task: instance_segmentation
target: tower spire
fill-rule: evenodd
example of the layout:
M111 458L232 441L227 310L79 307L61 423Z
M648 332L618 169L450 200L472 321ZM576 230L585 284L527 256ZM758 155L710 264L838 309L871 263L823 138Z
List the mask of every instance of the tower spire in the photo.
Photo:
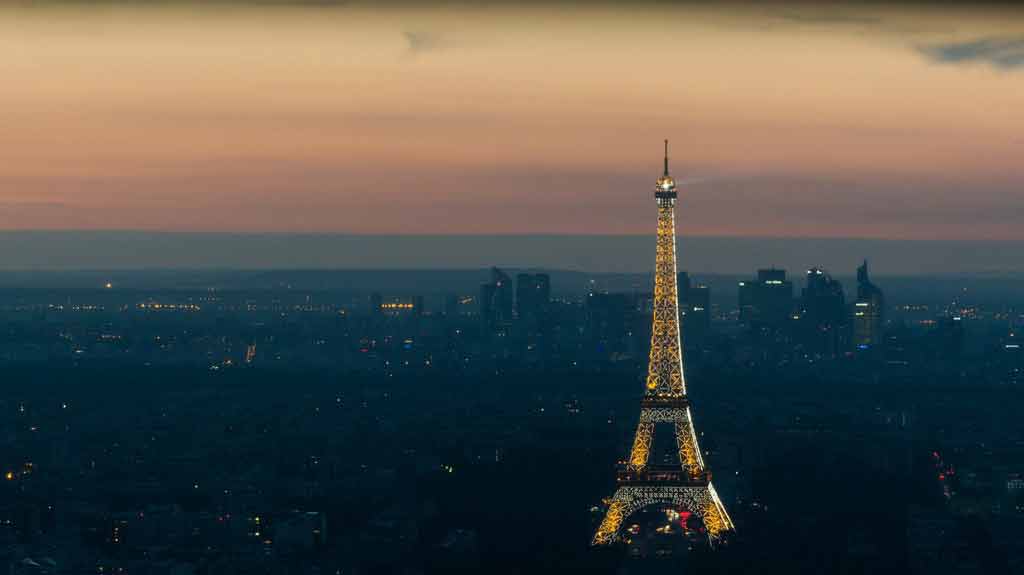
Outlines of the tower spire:
M673 201L676 197L676 184L673 178L669 175L668 140L664 139L664 168L663 175L657 179L655 187L655 197L660 200Z
M665 149L664 160L664 176L669 176L668 159L668 139L665 139L664 142Z

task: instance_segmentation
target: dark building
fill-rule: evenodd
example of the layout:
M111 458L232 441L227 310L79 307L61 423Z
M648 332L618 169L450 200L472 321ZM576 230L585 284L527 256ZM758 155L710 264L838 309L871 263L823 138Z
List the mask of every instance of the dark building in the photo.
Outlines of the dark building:
M868 274L868 265L866 259L857 270L857 298L854 304L852 323L853 323L853 343L859 349L868 349L876 347L883 341L884 303L884 297L882 291L870 281Z
M932 348L938 356L939 360L945 363L955 364L961 360L965 347L965 328L962 316L957 315L940 318L935 325Z
M677 273L677 295L679 310L684 310L686 306L685 305L689 300L689 291L691 286L691 282L687 272L682 271Z
M458 296L454 294L446 294L444 302L444 312L447 317L456 317L459 313L459 307L460 305Z
M703 342L710 329L710 289L704 285L693 286L687 272L677 272L677 299L682 332L681 335L684 345L688 346L697 345Z
M491 328L506 325L511 322L513 315L513 288L511 278L501 270L495 267L491 269L491 282L481 285L480 294L480 314L485 325Z
M793 299L793 283L787 279L785 270L771 268L758 270L757 279L739 282L739 300L740 320L754 327L780 330L788 324L792 313Z
M538 273L534 274L520 273L516 279L516 312L520 320L529 321L537 321L545 315L550 302L550 278L548 274Z
M689 288L689 297L683 319L683 330L682 334L685 345L698 345L704 341L710 331L711 310L710 305L710 287L699 285Z
M585 331L591 352L602 358L607 358L616 353L623 352L629 349L629 332L628 328L631 312L636 307L625 293L591 293L587 295L586 306L586 318Z
M805 346L813 353L831 357L836 355L845 347L847 310L842 285L819 267L807 270L807 286L802 290L801 305L799 316L801 338Z

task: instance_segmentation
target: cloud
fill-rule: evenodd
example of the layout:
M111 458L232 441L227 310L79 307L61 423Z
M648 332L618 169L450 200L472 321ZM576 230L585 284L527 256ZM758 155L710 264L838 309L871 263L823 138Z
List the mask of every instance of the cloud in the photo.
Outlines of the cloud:
M42 209L63 208L67 207L66 203L55 201L0 201L0 209Z
M428 32L422 31L404 31L403 34L407 43L408 52L414 55L436 50L440 44L438 35Z
M119 5L136 5L143 4L159 6L178 6L239 5L245 7L260 7L289 6L302 7L311 6L316 7L320 6L327 7L344 6L350 4L352 0L150 0L144 3L137 0L47 0L49 5L83 6L88 7ZM23 2L28 5L33 2Z
M981 38L965 42L934 44L920 47L919 51L934 62L948 64L957 64L977 62L986 63L1000 69L1006 70L1024 68L1024 37L1015 38L1001 37Z
M901 17L899 13L886 12L873 5L860 5L852 4L847 6L829 7L800 6L782 9L773 9L767 12L771 21L790 26L823 28L857 33L876 34L905 39L910 36L948 34L955 31L950 25L933 19Z
M810 13L784 12L778 15L780 19L800 24L815 25L843 25L874 26L882 23L882 19L878 17L852 14L843 12L823 11L824 12Z

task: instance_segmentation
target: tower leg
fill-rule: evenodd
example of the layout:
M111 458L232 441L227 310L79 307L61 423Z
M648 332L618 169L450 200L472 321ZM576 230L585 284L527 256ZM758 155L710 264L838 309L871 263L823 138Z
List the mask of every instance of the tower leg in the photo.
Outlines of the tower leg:
M694 427L688 408L677 413L674 425L680 463L689 473L691 477L697 477L704 469L704 465L698 445Z
M724 534L735 529L731 519L727 513L712 484L708 483L706 497L701 508L701 516L713 544Z
M629 468L634 471L641 471L646 467L649 459L654 429L654 421L641 421L638 426L630 456L629 464Z
M609 544L615 541L620 527L625 518L625 510L626 503L623 499L623 490L619 488L614 496L591 543L596 546Z

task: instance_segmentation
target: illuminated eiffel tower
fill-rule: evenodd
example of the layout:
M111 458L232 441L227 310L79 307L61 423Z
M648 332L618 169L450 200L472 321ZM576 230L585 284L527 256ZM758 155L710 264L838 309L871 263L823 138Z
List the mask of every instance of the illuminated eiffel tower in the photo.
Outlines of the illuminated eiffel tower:
M683 374L677 296L676 251L674 211L677 194L675 182L668 171L668 143L666 139L664 173L656 182L654 193L658 209L658 217L652 335L645 395L641 402L640 419L628 462L621 464L617 476L618 488L609 503L607 511L593 539L594 546L608 544L618 540L620 527L629 516L642 509L653 506L667 506L701 515L712 544L735 528L711 482L711 473L706 469L697 441ZM649 462L656 426L673 425L678 459L670 465Z

